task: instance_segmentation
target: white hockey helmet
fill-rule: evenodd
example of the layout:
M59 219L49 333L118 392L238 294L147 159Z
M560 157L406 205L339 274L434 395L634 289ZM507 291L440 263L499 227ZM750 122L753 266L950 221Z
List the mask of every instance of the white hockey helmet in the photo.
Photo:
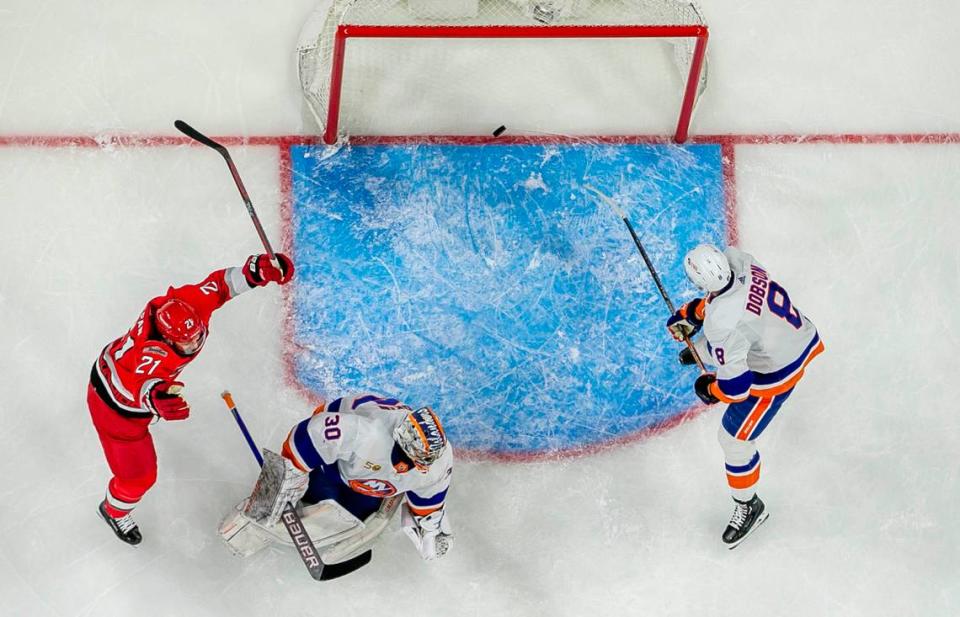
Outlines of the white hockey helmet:
M406 415L401 423L397 425L394 431L394 439L406 455L418 468L425 469L441 457L447 446L447 439L441 423L436 414L428 407L423 407Z
M718 292L728 285L732 277L732 272L727 258L717 247L707 244L700 244L688 252L684 259L684 266L687 276L697 287L708 292Z

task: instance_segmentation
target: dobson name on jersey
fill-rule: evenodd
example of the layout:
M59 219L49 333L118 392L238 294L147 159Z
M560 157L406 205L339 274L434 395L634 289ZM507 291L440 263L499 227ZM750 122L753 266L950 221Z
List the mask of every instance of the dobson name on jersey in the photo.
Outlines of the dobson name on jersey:
M698 352L709 356L717 367L717 380L710 390L721 401L730 403L744 400L749 396L770 396L787 391L797 383L808 363L824 349L815 325L793 305L786 290L770 278L765 268L747 253L731 247L724 251L733 274L730 288L708 298L703 327L704 338L697 341Z

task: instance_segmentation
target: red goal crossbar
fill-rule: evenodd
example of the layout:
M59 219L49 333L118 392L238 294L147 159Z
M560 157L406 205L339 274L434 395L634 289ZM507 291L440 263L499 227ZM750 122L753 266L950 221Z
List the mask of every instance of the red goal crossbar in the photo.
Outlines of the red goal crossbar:
M333 144L337 142L346 45L347 38L475 38L482 39L515 38L672 38L692 37L697 39L687 79L674 141L681 144L687 140L690 121L694 106L708 39L708 27L701 25L597 25L540 26L506 25L475 26L441 25L434 26L414 25L362 25L340 24L337 29L332 56L331 77L327 121L323 138L325 143Z

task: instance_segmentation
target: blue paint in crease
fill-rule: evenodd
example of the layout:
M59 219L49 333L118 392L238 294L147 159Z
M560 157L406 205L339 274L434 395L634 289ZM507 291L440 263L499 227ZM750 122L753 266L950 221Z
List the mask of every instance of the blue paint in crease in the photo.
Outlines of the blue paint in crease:
M599 205L581 188L588 183L621 200L677 305L695 294L683 274L681 256L700 241L722 243L727 234L719 146L585 145L389 145L348 147L323 160L321 147L292 147L294 204L292 220L298 276L293 301L295 374L305 386L329 398L361 389L399 398L414 408L428 404L438 412L452 442L459 448L498 453L539 453L595 445L667 420L693 405L695 371L677 364L678 349L663 327L668 313L621 219L607 206Z

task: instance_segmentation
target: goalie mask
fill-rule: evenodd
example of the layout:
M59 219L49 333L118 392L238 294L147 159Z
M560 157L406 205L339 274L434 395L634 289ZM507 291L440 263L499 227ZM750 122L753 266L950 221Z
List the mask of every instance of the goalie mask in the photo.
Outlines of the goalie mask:
M447 440L441 422L433 410L428 407L424 407L406 415L402 422L394 429L394 440L407 457L421 470L426 470L433 463L441 457L447 445Z

